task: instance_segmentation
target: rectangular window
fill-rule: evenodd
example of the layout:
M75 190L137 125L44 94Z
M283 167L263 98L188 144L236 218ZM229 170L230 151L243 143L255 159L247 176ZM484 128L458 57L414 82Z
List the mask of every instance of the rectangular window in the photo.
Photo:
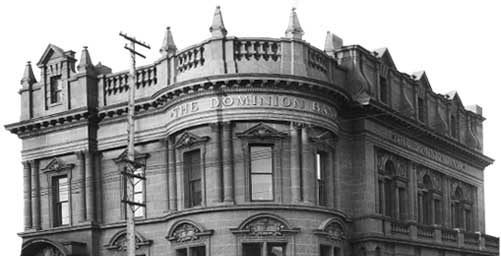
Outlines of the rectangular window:
M250 185L251 193L251 200L262 201L269 201L273 200L273 161L272 146L254 145L250 147L250 173L251 187Z
M435 215L434 213L435 219L434 224L441 224L441 207L440 200L436 199L434 201L434 205Z
M425 109L424 102L423 98L420 98L419 96L418 100L418 104L417 102L418 108L418 119L419 121L424 122L425 116Z
M393 198L394 193L392 191L393 186L392 185L392 181L387 179L385 179L384 186L384 194L385 210L383 215L388 216L393 216L393 208L394 202L393 204L394 196Z
M54 200L53 198L54 204L54 226L60 226L69 224L69 189L68 180L67 176L59 176L53 178L53 192Z
M192 207L201 205L202 200L201 167L201 155L200 150L192 150L194 151L185 152L183 157L184 165L183 163L185 176L187 180L186 185L187 183L187 189L185 190L187 197L187 207Z
M52 103L52 104L60 102L61 98L62 86L62 82L61 77L59 74L58 76L54 76L50 77L50 103Z
M316 170L317 186L317 192L318 204L324 206L326 205L327 201L326 185L325 178L326 174L327 162L327 154L324 152L317 152L316 155L316 162L315 166Z
M465 209L465 227L466 231L473 231L472 220L473 222L471 210L467 209Z
M183 248L181 249L177 249L176 252L176 256L186 256L188 255L187 248Z
M286 244L282 243L277 243L265 242L263 243L244 243L242 246L242 251L243 249L242 255L245 256L286 256Z
M332 247L327 245L320 245L320 256L332 256L331 253Z
M389 93L388 90L388 86L385 78L381 77L380 78L380 98L381 102L386 103L390 102L388 100L389 97L388 96Z
M403 188L398 188L399 198L399 219L402 220L406 220L407 214L406 209L407 197L406 190Z
M378 213L383 214L384 212L384 183L380 178L378 181L378 193L379 199L378 204Z
M144 192L145 180L140 178L133 178L134 186L134 202L144 204ZM137 217L143 217L145 208L144 206L137 206L135 207L134 216ZM144 168L139 168L135 169L134 174L139 176L144 177Z

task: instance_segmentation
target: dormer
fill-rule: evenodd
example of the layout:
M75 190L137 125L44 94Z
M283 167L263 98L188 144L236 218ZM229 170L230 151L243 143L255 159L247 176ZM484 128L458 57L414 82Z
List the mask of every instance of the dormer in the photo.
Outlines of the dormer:
M41 70L40 83L41 89L41 95L45 111L49 114L62 111L67 110L68 94L66 93L68 89L68 80L72 73L75 73L75 52L71 51L66 51L54 45L49 44L37 64L37 65Z

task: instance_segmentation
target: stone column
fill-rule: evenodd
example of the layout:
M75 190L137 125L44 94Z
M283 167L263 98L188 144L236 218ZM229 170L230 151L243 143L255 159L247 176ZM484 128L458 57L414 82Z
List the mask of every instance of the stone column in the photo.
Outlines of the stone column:
M79 196L78 205L78 212L79 217L78 222L82 222L86 221L86 197L85 199L86 193L85 168L85 156L83 151L80 151L75 153L78 159L78 174L79 172L78 179Z
M234 203L234 189L233 185L234 181L233 174L233 150L232 131L231 122L224 122L223 125L222 145L223 161L223 172L224 194L224 202L230 203Z
M36 160L34 160L30 162L31 167L32 181L32 215L33 219L32 224L32 228L37 229L37 230L41 228L40 196L40 189L39 168L39 162Z
M299 129L296 124L291 122L290 129L290 149L291 165L290 169L291 175L291 199L292 203L297 203L301 201L301 164L300 166L301 153L299 145Z
M208 198L208 204L220 203L223 198L223 189L222 185L223 173L222 154L221 133L221 126L219 122L210 124L211 129L213 133L214 140L209 146L208 159L207 163L208 175L207 179L208 183L209 190L207 194Z
M168 175L169 187L169 208L172 212L177 210L177 199L176 178L176 153L174 143L174 138L172 135L168 140L168 146L169 159L168 157L169 165Z
M22 161L23 166L24 184L24 223L25 229L30 229L32 226L32 198L31 193L32 189L31 178L32 180L31 173L31 167L28 161L24 161L23 163Z
M308 129L305 125L301 130L301 138L302 160L302 166L303 188L303 202L310 204L316 204L316 192L315 188L316 182L316 176L312 159L313 155L312 153L308 135Z
M164 185L166 189L165 191L166 205L165 204L166 209L165 211L167 212L171 210L170 199L170 185L169 178L170 172L169 174L170 154L169 140L168 138L164 140L163 141L163 142L165 146L165 174L163 178L165 179L164 183L162 184Z
M86 203L86 220L93 222L95 221L95 182L94 157L93 152L85 151L85 185L86 197L85 195Z
M399 206L400 201L399 196L400 198L399 189L398 183L395 187L394 192L394 211L394 216L396 219L400 219L401 218L400 213L400 204Z
M417 221L417 201L416 203L417 195L417 172L416 165L414 164L410 164L409 181L409 203L410 207L409 210L409 214L408 216L411 221Z
M443 182L443 204L442 206L444 211L443 218L443 225L446 227L452 227L452 222L453 224L452 217L451 208L450 187L450 181L449 179L444 177Z

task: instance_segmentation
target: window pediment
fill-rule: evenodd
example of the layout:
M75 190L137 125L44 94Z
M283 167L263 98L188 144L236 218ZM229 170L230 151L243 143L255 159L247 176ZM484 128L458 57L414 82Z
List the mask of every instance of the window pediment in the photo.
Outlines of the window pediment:
M314 230L314 233L318 235L324 236L331 240L337 241L340 240L345 240L346 238L346 234L344 226L341 221L336 218L332 218L325 221L323 222L317 230Z
M189 132L184 132L178 139L175 144L175 147L178 148L189 147L198 144L204 143L208 141L210 137L206 136L201 137Z
M277 216L269 214L259 214L251 217L246 220L237 228L229 229L235 234L245 234L251 236L282 236L288 233L295 233L299 232L299 228L290 228L289 224L284 220Z
M263 123L260 123L240 133L237 133L237 136L241 138L263 138L261 139L268 138L283 138L287 136L287 133L281 132L278 131L270 126Z
M126 230L122 230L122 231L117 232L110 240L108 244L104 246L105 248L109 250L126 251L127 247L127 234ZM148 240L138 233L137 232L135 236L136 242L136 249L140 249L139 248L144 246L148 246L152 244L152 240Z
M54 172L71 169L76 165L72 164L67 164L58 158L54 158L43 168L40 170L43 172Z
M207 230L198 224L192 221L188 220L181 220L174 224L171 228L166 238L170 241L172 241L180 243L199 240L205 236L209 236L213 234L213 230Z
M129 162L127 155L127 150L124 150L120 155L113 159L114 162L118 164L119 163L125 163ZM140 164L144 164L144 160L149 157L149 154L147 153L139 153L135 152L135 156L136 162ZM140 165L139 167L141 167Z

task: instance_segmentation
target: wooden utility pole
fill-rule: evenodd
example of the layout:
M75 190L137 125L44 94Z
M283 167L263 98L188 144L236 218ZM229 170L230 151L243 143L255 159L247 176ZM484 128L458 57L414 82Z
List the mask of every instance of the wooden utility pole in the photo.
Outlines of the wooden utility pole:
M145 207L144 202L136 202L134 196L135 179L145 179L143 175L137 175L135 171L139 168L141 168L135 160L134 142L135 132L134 114L135 110L136 71L136 63L135 59L136 55L144 58L146 57L135 50L135 45L137 44L150 50L150 46L143 42L141 42L121 32L118 34L129 41L130 45L125 44L124 48L130 52L131 60L130 66L129 83L128 116L127 114L128 129L127 167L126 171L122 172L127 181L126 184L127 188L125 198L121 201L126 204L127 238L127 256L136 256L135 222L134 220L136 207Z

